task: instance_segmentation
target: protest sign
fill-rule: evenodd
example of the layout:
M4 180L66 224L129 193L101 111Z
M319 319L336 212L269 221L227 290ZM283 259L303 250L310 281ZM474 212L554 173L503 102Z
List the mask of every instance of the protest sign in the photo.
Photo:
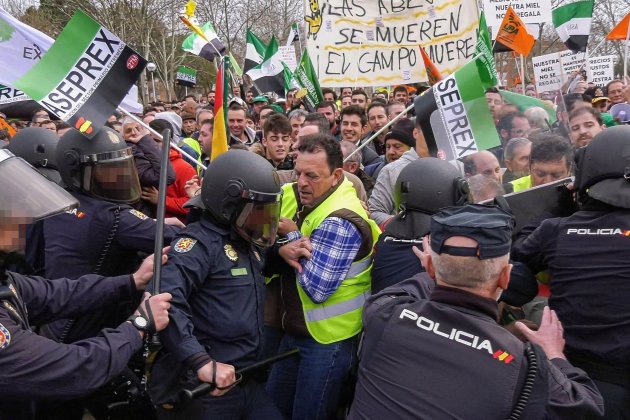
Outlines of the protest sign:
M384 0L364 2L341 0L306 0L305 5L305 20L307 24L307 47L322 86L334 87L353 86L378 86L413 83L427 80L418 45L423 46L431 59L437 66L441 74L448 75L461 67L473 56L477 37L476 32L478 25L478 9L475 0L455 0L437 3L432 0Z
M570 75L575 71L582 69L583 70L585 69L584 65L585 57L586 57L584 52L579 52L574 54L572 51L567 50L559 53L562 70L566 79Z
M298 65L295 51L295 47L291 45L287 46L279 46L277 50L281 53L282 60L292 72L295 71Z
M510 4L514 10L525 24L531 24L549 23L552 19L551 8L551 2L548 0L483 0L482 3L484 12L486 13L487 25L493 27L498 27L501 23Z
M563 83L562 69L559 53L552 53L540 56L532 57L532 61L537 92L537 93L559 90Z
M186 66L179 66L176 73L176 83L182 86L189 87L194 87L196 84L196 79L197 71L193 69Z
M600 86L604 86L609 82L614 79L614 60L615 56L609 54L608 56L590 57L588 61L589 63L587 71L588 77L588 81Z
M5 86L0 84L0 105L3 105L22 101L26 101L31 100L28 96L21 91L17 89L11 87Z

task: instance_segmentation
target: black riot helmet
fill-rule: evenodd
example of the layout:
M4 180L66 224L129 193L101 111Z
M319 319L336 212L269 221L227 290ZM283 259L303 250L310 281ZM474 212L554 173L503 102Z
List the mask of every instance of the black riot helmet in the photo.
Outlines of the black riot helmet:
M588 145L579 149L576 153L575 160L576 165L575 186L580 201L584 200L587 196L613 206L625 208L630 208L630 125L621 125L609 128L596 135Z
M231 227L240 236L246 240L260 246L270 246L275 241L279 219L281 199L281 190L279 180L274 168L266 159L254 153L243 150L230 150L213 160L208 167L204 175L200 197L196 197L193 204L209 211L215 221L221 225Z
M76 130L71 130L61 137L57 149L57 158L58 168L63 181L70 190L80 191L97 198L116 203L132 203L140 200L140 185L132 151L117 132L107 127L102 127L91 140Z
M419 159L410 163L400 172L395 185L395 204L399 212L388 224L385 232L391 236L406 239L412 239L426 235L429 231L431 216L444 207L462 205L470 201L468 184L454 166L446 161L430 157Z
M56 151L59 140L58 135L53 131L39 127L31 127L20 130L13 138L7 148L16 156L20 157L29 163L45 176L57 184L62 184L60 175L58 171Z

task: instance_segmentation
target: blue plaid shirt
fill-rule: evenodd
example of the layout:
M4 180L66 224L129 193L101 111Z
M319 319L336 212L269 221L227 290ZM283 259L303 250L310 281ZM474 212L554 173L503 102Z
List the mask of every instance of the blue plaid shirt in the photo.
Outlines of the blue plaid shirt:
M303 289L312 301L319 303L323 302L335 292L345 278L348 271L357 254L362 242L361 234L354 224L344 219L336 217L328 217L311 234L310 239L312 246L312 258L308 260L303 258L299 261L302 266L302 272L298 274L298 280ZM288 233L287 238L292 241L301 238L301 234L298 230Z

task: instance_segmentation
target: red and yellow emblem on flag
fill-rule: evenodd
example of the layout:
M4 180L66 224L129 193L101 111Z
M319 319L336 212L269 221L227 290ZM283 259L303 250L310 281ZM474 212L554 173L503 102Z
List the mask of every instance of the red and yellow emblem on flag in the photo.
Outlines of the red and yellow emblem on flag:
M526 26L516 12L509 6L507 11L497 33L496 41L508 48L524 56L528 56L536 40L528 31Z

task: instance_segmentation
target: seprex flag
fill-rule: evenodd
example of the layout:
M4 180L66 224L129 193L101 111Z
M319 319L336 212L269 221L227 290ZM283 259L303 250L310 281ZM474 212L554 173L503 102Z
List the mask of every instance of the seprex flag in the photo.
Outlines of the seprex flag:
M11 84L30 96L48 110L69 123L83 133L89 136L95 133L94 127L102 126L138 78L147 62L107 29L81 11L77 11L54 43L38 62L14 80Z
M476 57L454 73L439 81L428 91L414 100L416 115L430 150L441 158L449 161L462 158L473 153L500 145L498 134L485 97L485 90L493 85L493 77L486 63L482 61L481 56Z

